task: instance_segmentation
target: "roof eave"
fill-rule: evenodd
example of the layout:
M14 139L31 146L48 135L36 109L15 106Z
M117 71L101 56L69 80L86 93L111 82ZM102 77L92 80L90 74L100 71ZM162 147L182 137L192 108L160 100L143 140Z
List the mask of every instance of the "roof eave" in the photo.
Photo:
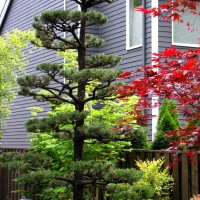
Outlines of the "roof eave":
M0 30L2 27L2 25L6 15L8 8L10 4L11 0L6 0L6 1L3 7L0 17Z

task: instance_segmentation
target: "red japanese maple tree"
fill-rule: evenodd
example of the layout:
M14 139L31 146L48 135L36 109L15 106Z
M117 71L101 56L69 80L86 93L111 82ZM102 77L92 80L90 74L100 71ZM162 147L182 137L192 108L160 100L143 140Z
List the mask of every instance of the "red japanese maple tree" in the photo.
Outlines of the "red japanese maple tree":
M184 51L179 50L175 47L165 48L164 52L153 54L152 60L154 64L150 66L144 66L133 73L126 72L119 78L133 78L132 84L127 85L117 91L123 96L134 94L138 95L140 98L138 105L141 108L152 108L152 97L157 96L161 100L164 98L172 98L176 100L179 106L179 110L183 113L188 123L184 128L169 133L169 136L178 135L179 139L171 143L171 149L184 149L186 148L194 150L200 150L200 48L192 49ZM137 9L147 14L151 13L155 16L161 16L165 19L170 19L179 21L181 24L181 16L184 12L189 10L193 15L200 15L197 11L197 7L200 5L197 1L179 0L171 0L157 8L153 8L148 10L141 7ZM144 78L134 79L134 76L138 73L144 72ZM160 102L154 102L154 106ZM187 25L189 26L189 21Z

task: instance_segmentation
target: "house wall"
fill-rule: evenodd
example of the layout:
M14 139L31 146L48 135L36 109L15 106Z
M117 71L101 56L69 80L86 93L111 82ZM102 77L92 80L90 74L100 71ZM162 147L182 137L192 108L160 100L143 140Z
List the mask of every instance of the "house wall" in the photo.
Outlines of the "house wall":
M108 17L109 22L105 25L99 27L95 26L91 27L88 32L91 33L99 34L105 41L104 45L99 48L91 48L88 52L89 54L103 52L106 54L113 54L121 56L122 59L117 68L127 71L135 71L133 70L146 64L150 64L152 46L151 41L152 41L151 28L151 15L144 15L144 37L143 46L130 50L126 50L126 1L118 0L111 4L104 3L95 7L95 9L101 11ZM50 107L46 104L38 103L30 98L21 96L17 96L11 109L12 114L7 122L3 139L1 141L1 147L6 148L28 148L28 139L26 130L24 124L31 116L30 111L26 109L29 106L41 106L44 108L44 112L40 113L39 116L45 116L46 112ZM30 28L33 20L34 16L39 15L42 11L47 10L63 8L63 1L59 0L42 0L44 1L37 0L28 2L23 0L13 0L6 19L4 22L2 30L2 34L15 28L24 30ZM56 57L54 51L45 50L31 49L32 52L27 51L28 53L29 64L26 69L27 73L31 74L35 73L35 67L42 62L62 62L62 60ZM66 0L66 9L77 9L77 5L71 0ZM151 126L152 120L149 119L149 136L151 140ZM151 8L151 1L144 1L146 7ZM143 76L143 74L138 74L138 76Z
M143 65L151 63L150 58L151 60L151 42L152 38L151 31L151 15L144 15L144 37L143 46L134 49L126 50L126 1L118 0L111 4L105 6L105 4L101 4L100 11L104 13L108 18L108 23L100 27L100 35L105 41L104 45L99 49L106 54L113 54L121 56L121 61L117 68L126 71L133 71L137 68L139 68ZM152 120L148 119L149 130L148 132L150 140L151 138L151 130ZM144 1L146 9L151 7L151 1ZM138 74L138 76L143 76L143 74Z
M136 49L126 50L126 1L115 1L115 2L106 6L103 3L99 10L104 13L107 17L109 21L108 23L100 27L100 34L101 36L105 41L104 45L100 48L100 51L104 52L106 54L113 54L121 56L121 61L118 67L116 67L125 70L133 71L135 67L136 67L141 65L143 60L142 47L134 48Z
M22 30L32 29L31 25L34 17L40 15L41 12L47 10L62 9L64 8L72 10L77 10L78 8L77 4L73 1L69 0L65 0L65 2L62 0L42 0L44 1L37 0L28 2L23 0L13 0L10 6L3 24L1 30L0 30L2 35L16 28ZM27 109L27 107L38 106L44 108L44 111L38 114L38 116L43 117L49 109L49 105L45 103L39 103L32 99L32 97L17 96L17 98L13 101L13 105L11 108L11 113L10 117L7 121L7 125L4 129L3 137L0 142L1 142L1 148L28 148L29 144L28 141L29 137L24 124L27 120L31 118L31 111ZM30 47L29 49L25 50L25 54L28 56L29 63L26 69L27 74L40 74L34 69L37 65L43 62L60 62L64 61L56 56L55 51L34 49ZM99 34L99 26L93 26L89 28L88 33ZM88 50L88 54L98 53L100 48L92 48ZM95 9L99 11L99 6L96 6ZM65 37L68 37L67 33Z
M18 96L13 102L14 105L11 108L11 112L10 119L7 120L7 127L5 127L5 131L1 143L0 147L5 148L28 148L28 142L27 144L28 138L27 133L24 124L31 116L30 112L26 107L33 106L41 106L44 108L44 112L41 113L40 116L44 116L49 107L46 103L39 103L31 98L22 96ZM63 1L59 0L37 0L31 1L17 0L13 0L11 4L6 18L4 22L2 27L1 34L5 34L8 31L10 31L16 28L21 30L32 29L31 25L33 21L34 16L39 15L42 11L54 9L58 9L63 8ZM54 51L41 50L30 48L25 51L26 55L27 54L29 62L28 66L26 68L26 72L29 74L36 74L39 73L35 71L35 67L42 62L61 62L62 60L56 56Z

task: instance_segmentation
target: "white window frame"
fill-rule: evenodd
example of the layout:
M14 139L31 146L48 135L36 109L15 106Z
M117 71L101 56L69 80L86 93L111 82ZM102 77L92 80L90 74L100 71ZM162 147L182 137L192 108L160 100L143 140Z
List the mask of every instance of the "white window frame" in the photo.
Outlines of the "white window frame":
M129 16L130 2L129 0L126 0L126 49L127 51L133 49L137 48L142 47L142 43L139 45L130 46L129 43L130 34L128 33L130 33L129 29L130 31L129 20Z
M179 43L174 41L174 21L172 21L172 36L171 34L172 39L171 39L172 41L172 45L176 46L191 47L199 47L200 45L199 45L197 40L197 44L193 44L183 43Z

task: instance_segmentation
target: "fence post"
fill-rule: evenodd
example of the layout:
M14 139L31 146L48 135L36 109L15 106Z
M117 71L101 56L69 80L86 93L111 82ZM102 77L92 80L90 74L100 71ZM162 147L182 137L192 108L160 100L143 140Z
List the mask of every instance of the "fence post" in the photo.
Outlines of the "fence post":
M181 161L182 167L181 175L182 179L181 184L182 190L181 188L182 194L182 200L189 200L189 172L188 159L187 152L183 152L182 155L182 163Z
M192 196L198 194L199 194L200 190L199 192L199 156L200 155L196 154L193 159L194 161L195 162L191 164L191 177L192 181L191 186L191 190Z
M2 200L6 200L6 199L8 195L8 189L7 187L8 183L7 185L8 181L8 175L7 177L8 173L8 170L6 168L2 168L1 170L0 168L0 199Z

